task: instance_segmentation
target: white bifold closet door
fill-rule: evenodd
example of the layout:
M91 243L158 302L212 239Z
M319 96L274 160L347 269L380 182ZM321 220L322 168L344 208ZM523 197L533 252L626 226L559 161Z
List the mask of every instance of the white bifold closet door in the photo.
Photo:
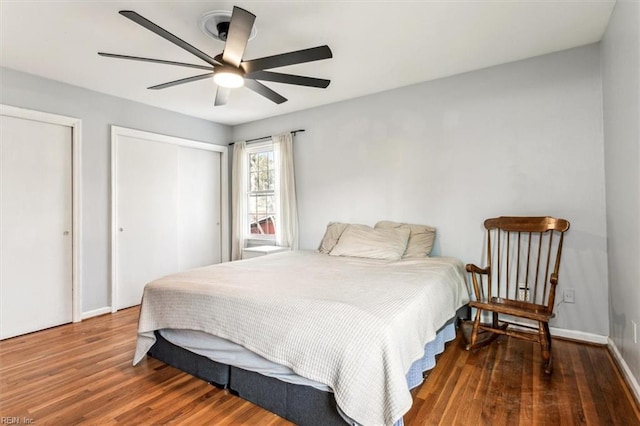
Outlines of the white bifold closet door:
M72 129L67 126L1 115L0 120L0 315L0 339L7 338L71 322L73 310L72 299Z
M220 152L211 151L135 137L120 135L116 140L116 219L116 273L115 309L123 309L140 303L145 284L164 275L201 266L221 262L220 229Z

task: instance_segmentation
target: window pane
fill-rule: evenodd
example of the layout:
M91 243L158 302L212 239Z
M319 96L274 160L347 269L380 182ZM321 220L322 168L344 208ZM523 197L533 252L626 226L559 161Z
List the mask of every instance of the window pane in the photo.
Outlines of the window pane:
M275 190L275 171L274 152L270 150L269 155L269 182L268 189L271 190Z
M269 216L266 225L267 229L267 233L270 235L275 235L275 227L274 218L273 216Z
M258 155L256 154L249 154L249 158L250 172L256 172L258 169Z
M275 220L274 216L275 208L275 199L274 195L253 195L248 197L249 199L249 221L249 230L251 234L258 235L275 235Z
M275 172L273 168L270 168L268 172L269 177L268 182L267 188L265 189L271 190L275 190Z
M258 204L257 211L260 216L265 216L267 212L266 203L266 197L264 196L260 196L258 200Z
M259 174L259 182L258 189L262 191L263 190L265 190L265 181L266 179L264 174L264 170L265 169L261 168Z
M262 215L265 209L264 206L264 197L262 196L256 196L256 214L258 215Z
M261 216L257 219L255 215L249 215L250 233L256 235L266 235L268 236L275 235L275 218L272 216Z
M270 190L270 182L271 178L270 173L270 160L269 153L264 153L263 160L261 164L261 190Z
M261 234L258 224L259 223L255 218L254 216L250 215L249 217L250 233L253 234Z
M269 195L265 196L265 209L268 214L273 216L275 213L275 196L273 195Z
M249 191L251 191L252 192L258 190L258 173L256 172L252 172L250 173L249 186L250 184Z

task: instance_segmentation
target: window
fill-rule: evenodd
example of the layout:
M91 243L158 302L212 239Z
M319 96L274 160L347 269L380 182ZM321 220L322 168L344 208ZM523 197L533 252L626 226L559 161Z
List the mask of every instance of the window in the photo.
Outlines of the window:
M271 244L298 250L298 228L293 161L292 133L285 133L274 136L265 143L253 143L249 145L242 140L234 145L232 176L233 181L232 192L232 213L233 219L232 248L232 258L236 260L241 258L243 249L256 244L246 240L267 240Z
M248 238L275 239L276 229L276 222L275 218L276 212L276 172L272 142L255 144L247 148L248 173L247 204L248 219L246 229Z

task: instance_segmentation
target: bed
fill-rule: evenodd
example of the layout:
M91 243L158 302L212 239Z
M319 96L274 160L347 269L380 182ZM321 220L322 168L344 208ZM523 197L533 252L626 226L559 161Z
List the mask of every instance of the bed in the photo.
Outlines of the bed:
M347 228L343 239L352 246L338 247L344 236L338 235L330 249L288 252L200 268L164 277L146 285L141 307L134 365L148 354L231 391L298 424L399 424L412 403L410 389L421 382L423 372L434 365L434 355L442 351L445 342L455 337L454 323L457 313L469 300L462 261L446 257L405 257L411 232L382 232L385 241L393 234L401 237L392 257L376 243L376 249L365 257L349 255L363 247L349 243Z

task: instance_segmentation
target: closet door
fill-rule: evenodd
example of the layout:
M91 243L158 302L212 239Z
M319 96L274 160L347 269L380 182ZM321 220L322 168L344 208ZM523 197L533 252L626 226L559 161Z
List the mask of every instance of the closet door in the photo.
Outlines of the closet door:
M140 304L145 284L167 274L220 262L220 201L220 153L177 144L154 140L153 134L143 137L120 135L115 139L116 149L115 208L115 310Z
M177 229L177 187L178 171L175 166L178 150L178 146L130 137L121 137L118 142L117 159L117 237L118 241L117 260L117 310L140 304L143 287L147 282L178 270L177 249L178 240Z
M72 132L71 127L0 115L0 338L7 338L66 323L72 321Z
M221 262L220 246L220 207L221 203L220 184L220 153L187 147L179 147L178 211L178 264L180 271Z

